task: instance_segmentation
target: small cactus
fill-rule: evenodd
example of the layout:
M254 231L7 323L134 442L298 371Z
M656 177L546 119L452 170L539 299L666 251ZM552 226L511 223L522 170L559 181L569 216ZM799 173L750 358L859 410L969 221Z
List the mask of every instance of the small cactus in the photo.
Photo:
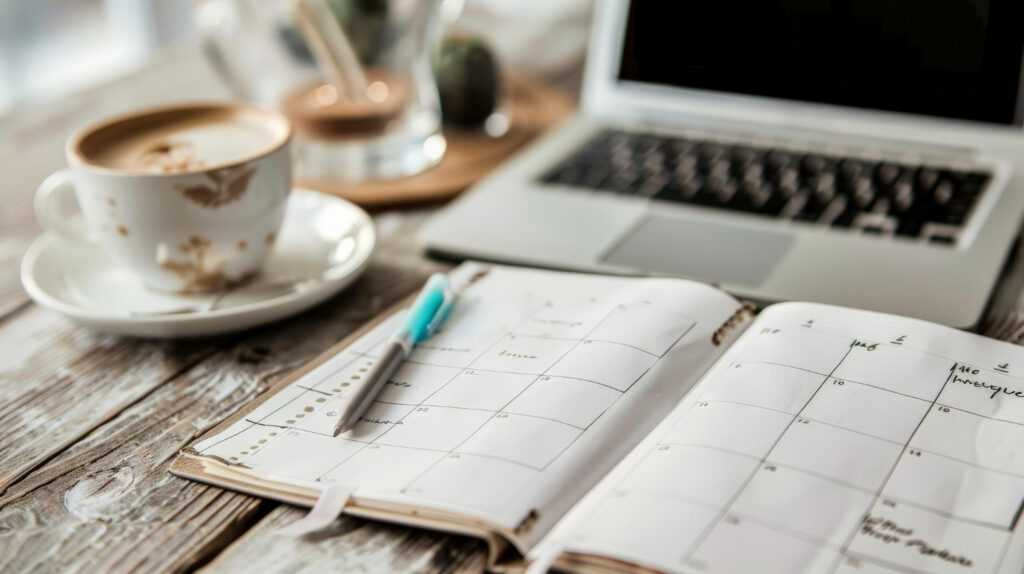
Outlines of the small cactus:
M434 59L433 65L439 93L443 120L447 123L464 126L477 126L494 112L499 103L501 94L501 76L497 61L493 53L480 38L461 36L450 36L444 38Z

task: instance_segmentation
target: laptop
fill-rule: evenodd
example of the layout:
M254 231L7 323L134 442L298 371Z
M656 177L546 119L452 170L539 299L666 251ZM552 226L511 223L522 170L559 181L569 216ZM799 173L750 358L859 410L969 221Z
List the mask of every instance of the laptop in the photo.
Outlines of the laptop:
M601 1L596 5L579 112L490 175L427 222L419 238L432 254L593 272L677 276L714 283L739 296L758 301L804 300L903 314L960 327L976 326L1015 238L1024 210L1024 147L1021 86L1024 4L1018 0L719 0L708 2Z

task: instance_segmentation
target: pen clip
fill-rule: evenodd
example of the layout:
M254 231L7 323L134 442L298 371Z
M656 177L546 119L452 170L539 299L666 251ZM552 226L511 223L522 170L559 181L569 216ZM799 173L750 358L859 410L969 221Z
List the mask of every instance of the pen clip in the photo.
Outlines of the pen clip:
M405 334L400 336L407 338L410 345L415 345L430 337L440 326L449 314L455 298L455 292L452 290L447 276L439 273L430 277L417 297L412 304L404 324L400 332Z
M443 297L442 302L435 314L427 326L427 337L432 336L447 319L453 307L456 296L455 292L450 287L446 287L443 292Z

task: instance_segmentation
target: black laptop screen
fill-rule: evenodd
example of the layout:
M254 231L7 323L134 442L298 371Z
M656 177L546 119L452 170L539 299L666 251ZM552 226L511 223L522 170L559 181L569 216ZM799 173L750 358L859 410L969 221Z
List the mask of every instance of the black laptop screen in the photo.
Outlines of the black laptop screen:
M1005 124L1020 123L1018 102L1024 29L1024 0L720 0L665 2L634 0L630 7L620 72L620 79L685 87Z

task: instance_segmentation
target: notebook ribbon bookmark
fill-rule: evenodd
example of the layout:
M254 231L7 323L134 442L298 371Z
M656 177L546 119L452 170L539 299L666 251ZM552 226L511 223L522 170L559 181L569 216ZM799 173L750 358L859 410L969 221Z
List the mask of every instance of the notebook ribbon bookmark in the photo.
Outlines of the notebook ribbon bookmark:
M321 530L332 524L341 513L354 491L353 487L334 485L328 485L322 492L310 512L304 517L278 531L280 535L299 537Z

